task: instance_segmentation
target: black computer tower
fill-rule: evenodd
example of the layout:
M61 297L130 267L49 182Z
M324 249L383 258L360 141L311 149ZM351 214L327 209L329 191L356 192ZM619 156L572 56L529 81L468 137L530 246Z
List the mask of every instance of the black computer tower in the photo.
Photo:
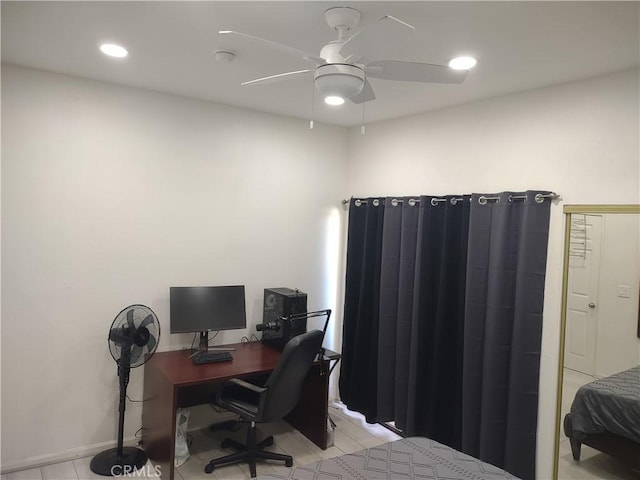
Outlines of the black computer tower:
M307 322L306 318L300 319L288 319L291 315L307 312L307 294L296 289L292 289L283 287L277 288L269 288L264 290L263 316L263 325L269 325L262 332L262 340L263 342L281 350L291 338L306 332L307 326Z

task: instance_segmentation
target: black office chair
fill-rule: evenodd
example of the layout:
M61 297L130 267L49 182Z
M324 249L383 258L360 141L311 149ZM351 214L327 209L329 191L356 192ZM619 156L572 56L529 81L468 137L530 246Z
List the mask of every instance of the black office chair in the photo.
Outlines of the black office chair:
M263 459L284 461L287 467L293 466L293 457L263 450L263 448L274 444L272 435L256 444L256 423L278 420L290 413L298 403L303 383L312 364L322 345L323 331L315 330L294 337L288 342L276 367L262 387L239 379L232 379L218 392L215 400L216 404L239 415L244 420L250 423L247 434L247 444L244 445L231 439L226 439L221 443L222 448L233 447L240 451L211 461L205 467L205 473L210 473L218 466L241 462L248 462L252 478L256 476L256 459Z

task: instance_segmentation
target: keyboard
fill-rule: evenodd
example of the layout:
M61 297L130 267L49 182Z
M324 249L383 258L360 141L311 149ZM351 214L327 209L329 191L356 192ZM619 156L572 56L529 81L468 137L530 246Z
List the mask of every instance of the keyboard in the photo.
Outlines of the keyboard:
M201 352L191 357L194 364L200 365L201 364L215 363L220 362L231 361L233 358L230 352L226 351L211 351L207 352Z

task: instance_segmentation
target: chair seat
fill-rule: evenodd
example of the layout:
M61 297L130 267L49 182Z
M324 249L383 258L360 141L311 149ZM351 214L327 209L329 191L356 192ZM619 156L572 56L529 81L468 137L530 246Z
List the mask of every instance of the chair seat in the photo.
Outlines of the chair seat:
M235 412L246 418L250 418L256 416L258 412L258 406L241 400L235 399L225 399L223 396L221 400L218 404ZM244 413L245 415L241 414Z

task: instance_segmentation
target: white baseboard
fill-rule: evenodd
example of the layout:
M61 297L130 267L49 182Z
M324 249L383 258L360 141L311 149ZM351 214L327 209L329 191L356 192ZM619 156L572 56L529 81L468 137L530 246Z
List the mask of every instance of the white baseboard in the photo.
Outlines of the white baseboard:
M4 475L12 472L42 467L43 466L64 462L86 457L93 456L107 449L117 447L117 441L109 441L85 447L80 447L58 453L29 457L15 461L5 463L3 460L0 473ZM124 446L138 446L138 438L132 437L124 440Z
M63 452L31 457L11 462L2 462L0 469L0 473L3 474L40 467L52 464L64 462L86 457L93 456L107 449L117 447L117 441L113 441L100 443L89 446L72 449ZM195 431L207 428L210 424L227 420L238 416L229 412L216 412L208 406L204 406L193 407L189 409L191 413L188 424L188 431ZM124 440L124 446L138 446L138 438L131 437Z

